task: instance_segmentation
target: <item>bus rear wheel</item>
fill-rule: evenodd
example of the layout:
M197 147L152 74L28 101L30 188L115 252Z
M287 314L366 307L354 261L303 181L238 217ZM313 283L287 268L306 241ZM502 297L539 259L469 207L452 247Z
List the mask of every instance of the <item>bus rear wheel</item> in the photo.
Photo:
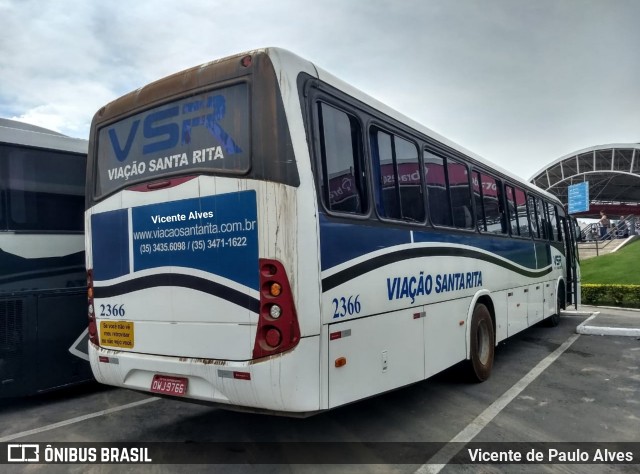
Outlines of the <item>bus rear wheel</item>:
M495 338L495 334L493 324L489 310L484 304L479 303L475 306L471 320L470 335L470 358L467 362L468 367L467 372L471 381L478 382L482 382L488 379L491 373L494 358Z

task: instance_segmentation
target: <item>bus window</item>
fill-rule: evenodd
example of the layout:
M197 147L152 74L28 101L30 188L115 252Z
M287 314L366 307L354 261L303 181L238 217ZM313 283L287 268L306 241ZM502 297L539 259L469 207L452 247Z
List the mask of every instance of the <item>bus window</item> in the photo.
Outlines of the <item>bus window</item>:
M398 182L403 218L415 221L424 221L425 217L425 212L423 196L423 185L419 170L418 151L414 144L397 136L395 139L395 151L397 159Z
M378 211L381 216L393 218L399 218L401 217L399 200L396 187L396 171L394 168L392 142L392 138L389 134L382 132L375 133L376 140L372 145L375 156L377 150L380 180L380 197L381 201L378 206Z
M448 226L452 226L451 205L446 181L445 170L445 159L435 155L425 150L424 153L424 161L426 180L426 184L428 192L429 213L431 221L434 225Z
M548 229L549 217L547 211L547 207L542 199L537 199L537 213L540 220L540 237L543 239L549 239L549 234Z
M539 238L540 235L539 230L538 220L536 216L536 200L534 196L530 195L528 197L528 205L529 219L531 227L531 235L535 238Z
M83 231L85 167L85 157L65 153L25 148L10 148L3 145L1 155L6 182L4 186L7 190L8 200L8 228L14 230L51 231Z
M550 240L560 240L558 231L557 218L556 210L555 206L550 203L547 203L550 221Z
M251 171L251 122L249 85L243 81L235 84L189 95L183 99L134 114L122 120L101 127L95 147L98 154L95 189L90 191L93 198L102 198L120 189L142 181L175 175L198 172L229 175L243 175ZM268 149L271 145L260 143L261 148ZM177 150L181 153L168 154L168 150Z
M471 185L469 184L468 171L465 165L450 158L444 159L425 150L424 154L426 181L428 192L429 209L432 223L435 225L450 226L469 229L473 228Z
M379 214L384 217L414 221L423 221L425 216L424 204L422 196L422 181L420 176L417 149L411 142L399 137L380 130L374 130L372 134L372 145L374 160L378 162L378 166L380 187L379 191L380 201L378 208Z
M520 236L525 237L531 237L531 234L528 219L527 212L526 199L525 194L523 190L519 188L515 188L515 199L517 207L518 222L519 226Z
M332 211L363 214L366 210L366 191L363 176L361 145L361 132L359 124L355 117L324 103L319 103L318 107L321 135L322 166L325 179L324 184L324 198L328 209Z
M471 189L469 184L468 169L463 163L455 161L451 159L447 159L447 178L451 197L454 226L460 228L464 228L468 229L473 228L473 220L471 211L472 207L471 200Z
M483 173L482 174L475 172L479 176L478 181L480 184L479 191L481 194L481 200L476 202L476 212L479 217L481 215L477 208L481 208L485 221L484 225L480 224L479 229L483 232L498 234L503 234L508 233L504 224L504 214L502 210L501 199L501 183L492 177Z
M506 185L505 187L507 207L508 212L509 226L511 235L515 236L519 235L518 223L518 219L516 210L517 208L515 198L515 194L514 190L512 186Z
M485 212L483 204L483 198L480 184L481 180L480 173L476 171L472 171L472 182L474 201L475 205L476 219L476 224L478 228L481 232L487 232L487 221L485 216Z

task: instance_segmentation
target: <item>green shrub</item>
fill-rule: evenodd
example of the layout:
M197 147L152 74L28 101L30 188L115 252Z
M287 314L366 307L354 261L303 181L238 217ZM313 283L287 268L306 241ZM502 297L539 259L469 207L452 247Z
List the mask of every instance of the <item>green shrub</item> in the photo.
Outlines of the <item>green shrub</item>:
M582 284L582 304L594 305L615 306L634 308L640 308L640 285L606 284Z

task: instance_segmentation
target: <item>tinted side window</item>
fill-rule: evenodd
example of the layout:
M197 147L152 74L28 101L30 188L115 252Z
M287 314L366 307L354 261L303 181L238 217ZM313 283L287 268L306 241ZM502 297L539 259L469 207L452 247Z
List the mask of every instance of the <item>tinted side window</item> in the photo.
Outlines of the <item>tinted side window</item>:
M376 132L373 134L372 147L374 156L377 156L378 166L378 174L380 179L378 193L379 201L377 206L378 212L381 216L393 218L401 218L399 198L396 185L397 181L397 173L394 166L392 143L392 136L383 132Z
M362 136L359 123L355 117L325 103L318 102L318 110L323 178L323 198L328 209L332 211L362 214L367 211L366 188L362 158Z
M482 192L481 187L481 176L479 172L475 171L472 174L472 184L475 207L476 215L476 224L479 230L483 232L487 232L487 222L484 209Z
M559 241L563 242L564 238L563 236L566 229L565 224L566 221L565 218L559 215L558 217Z
M547 203L548 207L550 223L550 240L560 240L559 238L558 229L556 209L554 205Z
M517 207L516 205L514 188L506 184L505 189L507 206L509 227L511 235L515 236L519 236L518 224Z
M515 197L517 208L518 222L519 226L520 236L527 237L531 237L531 233L527 213L526 197L524 191L519 188L515 188Z
M84 231L84 192L86 168L86 156L58 152L2 146L0 150L4 172L2 187L7 190L7 203L8 217L6 221L8 229L17 230L46 231Z
M549 217L547 211L547 207L545 203L542 199L537 198L537 212L540 224L540 237L543 239L549 239L548 233L549 223Z
M471 190L469 182L468 170L465 164L447 158L447 175L452 204L454 227L472 229L473 225L471 195Z
M450 158L444 158L433 154L425 149L424 154L425 170L430 214L432 222L436 225L451 226L469 229L473 228L472 201L472 196L467 167L462 163Z
M417 221L423 221L425 216L424 203L422 193L422 179L420 174L417 147L410 142L400 137L380 130L374 129L371 134L371 140L374 162L377 162L379 188L376 193L379 197L377 206L379 214L384 217Z
M502 202L501 182L497 180L493 177L482 173L480 178L482 197L482 203L486 221L486 231L490 233L500 234L504 234L508 233L504 212L501 202Z
M529 218L531 226L531 234L534 238L538 238L540 234L539 233L539 228L537 216L536 211L536 200L534 196L530 195L528 197L528 204Z
M423 184L419 166L418 151L415 145L408 141L399 137L395 137L395 147L397 171L398 177L397 181L399 189L401 204L403 218L418 221L424 221L425 217L425 212L423 194Z
M447 185L445 171L445 159L435 155L425 150L424 155L424 161L426 180L426 184L428 192L429 213L433 225L452 226L452 218L451 205Z

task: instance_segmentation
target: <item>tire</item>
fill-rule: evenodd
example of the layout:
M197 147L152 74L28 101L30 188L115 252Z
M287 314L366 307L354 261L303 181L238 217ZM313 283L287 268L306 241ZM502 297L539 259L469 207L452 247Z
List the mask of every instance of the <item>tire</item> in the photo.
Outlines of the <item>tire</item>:
M480 303L475 306L472 317L470 331L470 358L467 362L467 373L470 380L474 382L482 382L488 379L491 373L494 359L495 339L495 333L490 313L487 307Z

